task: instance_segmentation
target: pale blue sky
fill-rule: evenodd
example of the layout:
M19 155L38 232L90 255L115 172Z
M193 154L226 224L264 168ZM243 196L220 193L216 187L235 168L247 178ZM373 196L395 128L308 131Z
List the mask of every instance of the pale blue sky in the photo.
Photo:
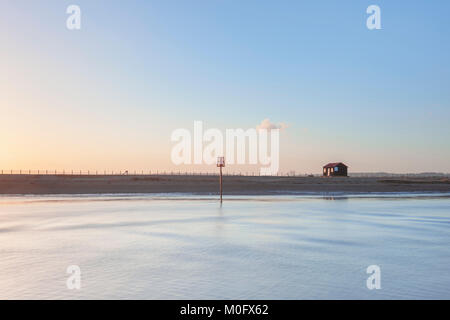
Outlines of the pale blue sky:
M150 166L170 169L170 132L179 127L192 128L193 120L203 120L207 126L220 128L253 127L266 118L290 124L283 137L282 171L319 172L324 162L345 161L356 171L390 171L405 172L438 171L450 172L450 58L450 3L446 1L233 1L229 0L175 1L103 1L99 0L45 1L6 0L0 3L0 109L2 113L3 157L0 167L64 168L73 167L100 169L109 161L108 167L141 169ZM82 28L78 31L66 30L66 7L70 4L80 5L82 12ZM368 30L366 8L372 4L380 5L382 30ZM66 150L58 158L50 151L55 149ZM52 155L52 159L36 155L37 150ZM35 147L31 153L26 151L29 142Z

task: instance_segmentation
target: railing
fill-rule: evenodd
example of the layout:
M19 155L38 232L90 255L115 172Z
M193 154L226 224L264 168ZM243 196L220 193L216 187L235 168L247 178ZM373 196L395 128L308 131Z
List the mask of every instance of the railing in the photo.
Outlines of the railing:
M177 175L181 176L185 175L198 176L214 176L219 175L219 171L184 171L152 170L47 170L49 169L41 170L4 170L0 170L0 175L66 175L70 176L95 175L111 176L112 175L131 175L129 176L138 175ZM224 170L223 175L230 176L260 176L260 172L245 171L247 172L239 171ZM313 176L309 174L297 174L293 172L279 172L276 176L291 177L300 177Z
M157 170L50 170L46 169L42 170L0 170L0 175L79 175L110 175L131 175L179 175L204 176L219 175L219 171L199 171ZM350 173L349 176L356 178L417 178L424 177L449 178L450 174L446 173ZM260 172L250 171L237 171L230 169L223 171L223 175L230 176L260 176ZM286 177L319 177L323 174L303 174L290 171L288 172L280 172L275 176Z

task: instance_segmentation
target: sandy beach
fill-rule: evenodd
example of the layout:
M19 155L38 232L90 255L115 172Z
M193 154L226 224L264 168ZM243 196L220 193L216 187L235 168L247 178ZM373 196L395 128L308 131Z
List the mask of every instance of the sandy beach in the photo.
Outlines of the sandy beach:
M90 194L113 193L179 193L212 194L217 193L219 189L218 176L165 175L40 175L0 175L0 194ZM224 176L224 195L255 195L278 194L307 193L362 193L385 192L450 192L450 178L383 178L335 177L331 178L323 177L269 177L247 176Z

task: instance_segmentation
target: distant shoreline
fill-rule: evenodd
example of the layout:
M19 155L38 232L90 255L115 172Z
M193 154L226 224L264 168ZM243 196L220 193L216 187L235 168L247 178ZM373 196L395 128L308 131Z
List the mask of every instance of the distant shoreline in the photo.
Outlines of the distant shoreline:
M210 195L218 192L219 187L218 176L206 175L55 175L6 175L0 175L0 194L48 195L57 194L122 194L145 193L185 193ZM450 179L437 177L404 178L366 177L310 177L224 176L224 195L285 195L315 193L321 194L332 193L378 193L419 192L450 192Z

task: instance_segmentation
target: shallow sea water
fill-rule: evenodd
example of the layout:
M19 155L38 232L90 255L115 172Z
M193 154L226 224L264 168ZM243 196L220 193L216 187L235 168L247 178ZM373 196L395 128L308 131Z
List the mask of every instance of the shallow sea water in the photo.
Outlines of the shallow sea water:
M397 194L388 195L321 196L317 195L289 196L228 196L221 207L214 196L171 195L0 196L0 299L290 299L450 299L450 194ZM371 265L379 265L381 272L381 290L368 290L366 268ZM81 290L68 290L66 283L70 275L66 271L69 265L78 265L81 271Z

